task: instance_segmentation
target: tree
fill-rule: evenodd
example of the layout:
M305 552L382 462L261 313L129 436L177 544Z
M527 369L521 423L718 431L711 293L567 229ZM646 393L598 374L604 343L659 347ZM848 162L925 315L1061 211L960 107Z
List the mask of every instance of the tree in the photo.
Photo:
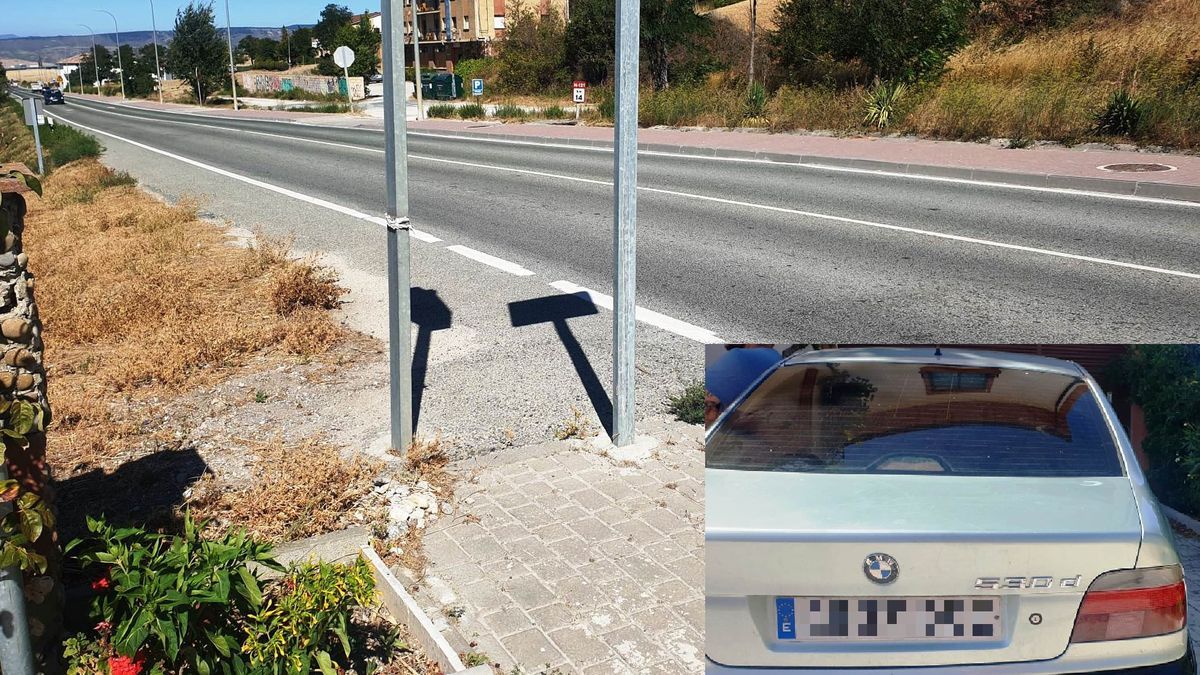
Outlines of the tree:
M607 80L612 70L614 60L615 0L578 0L572 4L571 18L566 28L566 64L578 75L591 84L600 84Z
M0 88L7 88L8 84L7 73L5 68L2 62L0 62Z
M277 44L276 59L286 63L289 68L293 65L291 38L290 33L285 26L281 28L281 37Z
M566 78L565 63L565 27L560 15L552 9L547 14L539 16L532 8L520 0L508 4L505 35L499 46L498 54L500 87L509 91L526 93L535 92L562 86Z
M167 60L170 70L189 84L199 101L203 102L208 95L222 85L225 78L229 75L225 42L215 26L212 3L198 2L194 0L185 7L177 11L174 35L167 49Z
M671 66L670 52L673 48L690 43L699 35L709 31L708 18L696 14L692 0L643 0L641 4L641 47L648 66L655 91L665 89L669 85Z
M112 79L116 65L116 57L109 49L102 45L97 45L95 49L95 57L91 51L85 55L80 64L85 80L94 81L98 79L102 81Z
M938 72L952 53L964 43L971 10L979 5L977 0L873 0L869 2L831 2L827 0L783 0L776 11L777 30L770 39L776 63L795 81L815 81L829 76L828 69L821 65L832 62L851 72L851 79L915 80Z
M312 29L312 35L319 43L322 51L331 51L337 47L335 43L338 31L343 27L351 24L353 15L347 7L330 3L322 10L319 21Z
M349 70L349 75L365 77L372 75L379 71L380 62L378 50L382 40L381 35L370 23L365 12L358 24L349 23L338 29L327 49L331 52L342 46L347 46L355 52L355 59ZM331 53L318 60L318 73L329 76L342 76L343 70L334 63Z
M297 65L308 65L314 63L315 58L313 53L312 44L314 37L311 28L298 28L291 34L291 47L293 58L293 63Z

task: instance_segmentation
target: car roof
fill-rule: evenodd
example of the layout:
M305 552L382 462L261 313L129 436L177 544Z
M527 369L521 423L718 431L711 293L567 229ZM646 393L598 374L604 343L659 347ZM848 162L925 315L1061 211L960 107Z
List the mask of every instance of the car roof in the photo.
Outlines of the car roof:
M1083 368L1074 362L1035 355L986 350L940 347L940 357L933 347L872 347L868 348L846 348L810 351L792 356L784 362L784 366L823 362L881 361L915 364L939 364L957 366L1036 370L1074 376L1082 376L1087 374Z

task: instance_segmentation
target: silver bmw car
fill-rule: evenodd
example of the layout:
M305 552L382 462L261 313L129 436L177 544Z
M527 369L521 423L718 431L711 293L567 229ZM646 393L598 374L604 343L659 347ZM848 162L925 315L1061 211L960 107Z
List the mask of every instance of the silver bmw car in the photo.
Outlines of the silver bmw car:
M971 674L1112 672L1169 675L1196 672L1186 626L1187 590L1171 532L1109 402L1087 371L1069 361L985 351L874 348L816 351L786 359L767 372L724 412L709 430L706 449L706 653L708 674L836 673Z

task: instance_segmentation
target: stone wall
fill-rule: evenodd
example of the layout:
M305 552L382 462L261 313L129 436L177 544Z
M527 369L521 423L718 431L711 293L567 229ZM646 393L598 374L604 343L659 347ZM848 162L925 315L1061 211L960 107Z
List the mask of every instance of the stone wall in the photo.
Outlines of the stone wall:
M22 246L27 189L18 181L0 178L0 208L7 213L10 230L3 240L0 250L0 396L10 400L22 399L43 407L45 424L50 420L43 355L42 329L34 296L34 278L28 267L28 257ZM48 559L48 569L45 575L25 573L25 590L31 635L35 654L42 666L39 670L51 670L60 634L64 596L61 580L62 560L54 528L47 528L34 548ZM40 495L53 510L54 503L50 484L50 471L46 461L46 435L43 431L29 434L27 448L5 440L9 476L20 481L23 488ZM0 169L1 176L13 165L2 165Z

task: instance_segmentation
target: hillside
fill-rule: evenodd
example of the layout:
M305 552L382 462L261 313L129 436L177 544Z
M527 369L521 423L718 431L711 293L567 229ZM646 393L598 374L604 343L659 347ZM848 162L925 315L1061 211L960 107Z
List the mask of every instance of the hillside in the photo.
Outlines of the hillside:
M0 38L0 62L11 62L20 61L36 63L40 60L45 63L52 63L91 49L91 34L60 36L9 37ZM233 27L231 31L234 45L245 36L280 38L280 28L244 27ZM153 31L131 31L121 33L122 44L129 44L135 49L153 41ZM96 43L111 48L115 45L115 37L113 33L96 33ZM174 31L160 30L158 34L160 43L166 43L170 38Z

